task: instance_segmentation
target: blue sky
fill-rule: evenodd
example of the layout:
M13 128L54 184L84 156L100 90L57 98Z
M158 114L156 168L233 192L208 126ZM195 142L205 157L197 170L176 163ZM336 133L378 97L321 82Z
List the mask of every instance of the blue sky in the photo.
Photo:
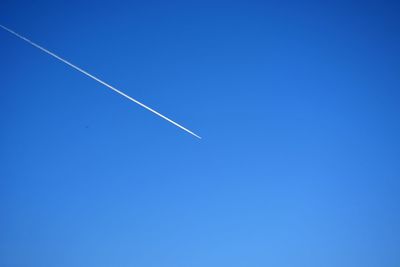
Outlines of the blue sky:
M4 1L0 3L0 23L17 31L168 116L202 136L202 141L193 137L4 31L0 31L0 230L0 267L129 266L152 267L333 266L394 267L400 265L400 104L400 32L400 5L393 1L194 1L141 1L82 3L78 1Z

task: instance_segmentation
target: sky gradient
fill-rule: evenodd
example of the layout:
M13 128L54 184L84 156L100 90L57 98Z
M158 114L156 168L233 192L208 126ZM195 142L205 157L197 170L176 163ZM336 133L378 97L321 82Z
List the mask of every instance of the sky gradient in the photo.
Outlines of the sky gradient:
M303 267L397 267L400 263L400 44L400 5L394 1L197 1L98 1L95 5L78 1L8 1L0 0L0 23L20 33L178 122L204 138L199 140L17 38L2 29L0 34L0 266L9 267L206 267Z

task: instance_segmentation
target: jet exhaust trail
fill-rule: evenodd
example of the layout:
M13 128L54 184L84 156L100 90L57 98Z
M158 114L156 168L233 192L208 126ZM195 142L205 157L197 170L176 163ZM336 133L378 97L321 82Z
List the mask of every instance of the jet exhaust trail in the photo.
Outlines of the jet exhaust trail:
M0 24L0 27L17 37L23 40L42 51L64 63L76 70L89 77L94 80L110 89L126 98L155 114L190 134L200 139L202 138L193 132L174 121L135 99L105 82L84 70L64 59L50 51L44 48L32 41L25 37L6 27Z

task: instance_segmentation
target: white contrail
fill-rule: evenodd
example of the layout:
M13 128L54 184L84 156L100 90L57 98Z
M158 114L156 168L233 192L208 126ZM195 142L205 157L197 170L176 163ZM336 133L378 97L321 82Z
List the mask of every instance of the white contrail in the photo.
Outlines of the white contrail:
M44 48L25 37L6 27L0 24L0 27L21 39L27 42L33 46L48 54L64 63L78 71L89 77L110 89L130 100L148 110L166 120L176 126L196 137L201 139L201 137L179 124L158 112L128 95L117 89L107 83L92 75L86 71L80 68L64 59L50 51Z

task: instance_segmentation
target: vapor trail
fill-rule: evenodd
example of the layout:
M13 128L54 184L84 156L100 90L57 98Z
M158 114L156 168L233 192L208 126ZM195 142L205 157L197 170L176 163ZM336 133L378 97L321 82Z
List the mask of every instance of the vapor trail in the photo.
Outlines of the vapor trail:
M144 108L164 119L183 130L196 137L201 139L201 137L179 124L167 117L137 100L133 98L121 91L115 88L107 83L92 75L86 71L73 64L57 55L50 51L44 48L25 37L6 27L0 24L0 27L12 34L23 40L27 42L33 46L48 54L64 63L78 71L89 77L110 89L119 94L139 105Z

